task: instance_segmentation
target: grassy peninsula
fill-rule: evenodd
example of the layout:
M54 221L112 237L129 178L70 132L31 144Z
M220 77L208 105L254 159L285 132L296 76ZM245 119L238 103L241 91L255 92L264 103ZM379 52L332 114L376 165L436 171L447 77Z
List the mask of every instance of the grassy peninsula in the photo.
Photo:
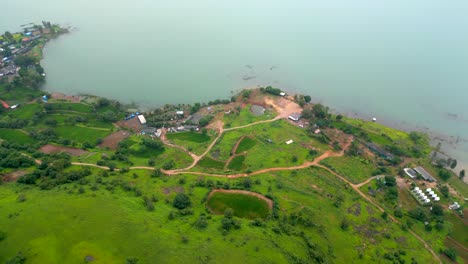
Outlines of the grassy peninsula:
M28 61L22 69L9 75L0 82L0 98L8 107L0 107L0 263L323 263L464 263L468 262L465 198L468 194L468 187L449 169L457 165L455 160L436 158L437 147L430 146L426 135L418 132L403 132L371 121L353 119L331 113L326 106L311 103L311 96L289 95L277 88L271 87L243 91L229 99L190 104L167 105L144 112L104 98L45 93L38 89L40 81L31 84L31 75L41 74L39 61L33 54L39 54L45 42L39 39L26 53L17 56L9 62ZM4 34L0 40L17 43L27 33ZM439 199L421 200L417 188L429 195L428 187ZM408 174L405 168L423 168L433 179L426 178L424 173ZM39 28L55 27L46 22Z

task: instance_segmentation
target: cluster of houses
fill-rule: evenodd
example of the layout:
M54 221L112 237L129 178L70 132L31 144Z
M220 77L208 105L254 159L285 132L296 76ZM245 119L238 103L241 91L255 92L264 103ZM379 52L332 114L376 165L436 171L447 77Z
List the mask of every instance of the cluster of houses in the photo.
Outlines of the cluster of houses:
M418 187L416 187L411 191L413 195L420 203L427 204L431 202L431 198L432 200L433 201L440 201L440 197L430 188L427 188L425 192Z
M16 74L19 70L17 66L16 66L13 61L16 56L25 54L32 49L31 45L28 45L29 43L42 37L41 31L37 30L32 31L28 31L24 33L22 38L21 43L11 44L7 42L0 42L0 77L10 75ZM5 50L9 50L8 54L12 54L8 56L4 56Z
M147 126L147 121L144 115L143 115L138 112L134 112L136 113L130 115L125 118L125 120L129 120L136 117L137 118L140 125L141 125L140 132L141 135L146 135L158 137L161 137L164 128L158 128ZM178 133L176 132L195 131L199 131L199 127L195 125L186 125L188 124L177 123L175 126L167 128L167 132ZM176 114L180 116L181 116L185 115L183 111L176 111Z

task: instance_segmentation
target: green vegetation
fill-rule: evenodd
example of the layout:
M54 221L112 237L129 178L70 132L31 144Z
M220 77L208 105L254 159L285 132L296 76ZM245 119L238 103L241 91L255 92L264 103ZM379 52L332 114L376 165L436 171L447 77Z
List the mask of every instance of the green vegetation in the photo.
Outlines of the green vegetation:
M242 153L251 149L252 148L256 145L256 141L253 139L249 137L244 137L241 142L240 142L236 151L236 154L241 153Z
M89 142L96 142L97 139L102 138L110 134L110 131L106 130L94 129L85 127L66 125L57 126L55 130L58 136L62 138L69 139L80 143Z
M21 106L10 113L10 115L16 118L23 119L32 119L35 113L40 112L44 111L43 110L42 106L39 104L26 104L28 105Z
M221 161L216 160L208 157L205 157L199 161L198 166L204 168L209 169L222 170L224 167L225 163Z
M0 139L6 140L12 142L19 144L33 144L37 143L37 141L22 130L14 129L0 128Z
M349 180L354 183L358 183L364 181L372 176L376 168L369 160L364 159L360 157L354 157L344 156L342 157L333 157L322 160L321 163L343 176Z
M48 103L44 105L44 108L48 111L70 111L84 113L90 113L93 111L93 107L90 105L85 104L81 103L70 103L66 102L68 103Z
M199 155L206 151L206 150L216 135L216 133L213 129L208 131L199 133L194 132L190 132L170 133L166 134L168 140L173 143L177 145L185 147L188 150L198 155Z
M273 119L277 115L273 110L266 109L263 115L256 116L250 111L251 105L248 105L240 109L237 109L229 114L225 114L223 118L223 122L225 123L225 127L228 128L241 126L250 124L255 122Z
M183 132L179 133L171 133L167 134L167 138L170 140L174 140L187 141L197 143L202 143L207 142L211 140L211 137L205 133L186 132Z
M212 157L222 161L227 161L236 143L240 138L245 137L240 144L239 148L246 151L244 165L247 171L255 171L260 169L278 167L284 167L302 164L308 160L312 160L315 155L319 155L331 147L318 141L317 139L309 137L306 131L298 127L291 126L287 121L282 120L278 120L273 122L263 123L248 127L225 132L209 153ZM318 151L313 156L309 154L311 149L315 149ZM285 142L291 139L295 142L288 145ZM203 171L198 165L194 170Z
M223 214L229 208L233 209L234 216L242 218L246 218L251 219L260 218L264 219L268 216L270 212L268 204L265 200L250 194L229 192L216 192L211 195L207 202L207 205L210 210L217 214Z
M234 157L229 164L228 167L229 170L241 171L241 170L245 169L244 163L245 157L244 155L240 155L235 157Z

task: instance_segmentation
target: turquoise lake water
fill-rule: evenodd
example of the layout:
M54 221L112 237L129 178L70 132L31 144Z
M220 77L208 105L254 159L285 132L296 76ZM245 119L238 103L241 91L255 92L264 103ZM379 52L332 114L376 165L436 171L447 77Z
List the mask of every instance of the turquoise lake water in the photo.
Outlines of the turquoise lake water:
M74 27L71 33L49 43L46 48L43 63L47 73L46 90L68 93L90 93L147 106L155 106L165 103L188 103L229 97L232 91L259 85L275 85L288 91L310 94L316 102L322 102L343 113L376 118L381 122L395 126L432 132L445 136L444 146L459 159L468 160L468 1L406 1L402 0L384 1L366 0L344 1L245 1L208 1L90 0L18 0L1 3L0 31L16 31L21 24L46 20Z

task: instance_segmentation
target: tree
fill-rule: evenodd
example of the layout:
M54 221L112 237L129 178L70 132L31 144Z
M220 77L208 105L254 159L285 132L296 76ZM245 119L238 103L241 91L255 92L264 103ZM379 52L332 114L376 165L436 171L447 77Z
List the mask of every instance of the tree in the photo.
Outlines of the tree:
M178 209L184 209L190 206L191 205L191 201L189 197L184 193L178 193L174 199L173 202L173 206Z
M435 204L432 208L432 213L437 216L443 216L444 213L443 208L441 205L437 204Z
M203 213L202 216L201 214L197 220L194 225L195 225L196 228L201 229L205 229L208 225L208 223L205 215Z
M457 165L457 160L455 159L453 159L450 164L450 168L452 169L456 169L455 168Z
M139 259L135 257L131 257L126 259L126 264L137 264L139 263Z
M8 31L7 30L4 34L5 38L10 41L14 40L14 38L12 34Z
M446 256L453 260L456 260L458 254L456 250L454 249L456 248L446 248L443 252Z
M459 177L462 181L464 179L465 175L465 170L461 170L459 173Z
M17 255L10 259L5 262L7 264L22 264L26 262L26 257L21 253L23 252L18 252Z
M307 104L308 103L311 101L311 96L307 95L305 97L304 95L304 100Z
M385 176L385 185L388 186L392 187L396 186L396 178L393 176Z
M444 197L448 198L449 194L449 190L447 186L445 185L441 187L440 187L439 191L440 189L440 191L444 196Z
M320 118L326 118L328 114L328 108L324 106L321 104L315 104L312 109L315 116L315 117Z

